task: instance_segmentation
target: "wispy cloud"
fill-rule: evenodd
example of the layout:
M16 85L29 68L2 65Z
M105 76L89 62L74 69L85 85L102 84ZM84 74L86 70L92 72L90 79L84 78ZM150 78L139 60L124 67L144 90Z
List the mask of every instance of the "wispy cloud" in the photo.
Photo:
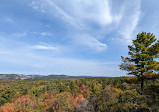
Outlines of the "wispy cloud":
M125 43L130 44L133 38L135 30L137 30L136 28L138 24L140 18L141 12L141 0L135 0L137 1L132 2L134 1L130 2L131 1L127 2L129 1L125 2L125 3L123 7L123 11L122 13L127 16L123 16L123 18L119 26L119 32L123 37L122 41ZM128 7L125 6L130 6Z
M99 51L101 51L106 50L107 46L107 43L103 43L103 40L110 39L106 34L115 31L118 36L121 36L119 40L121 40L124 42L130 42L137 26L140 16L141 11L140 8L141 4L141 0L138 0L129 2L125 0L120 4L115 6L110 0L86 0L88 1L82 0L67 0L67 2L64 0L59 1L49 0L42 0L38 1L32 1L31 6L39 11L43 12L44 9L46 14L48 14L61 19L67 23L68 27L73 27L69 29L69 33L72 33L72 29L76 31L77 32L82 32L83 35L81 35L73 33L72 35L73 39L70 39L81 45L86 45L92 49ZM117 7L119 11L112 11L113 7ZM99 35L100 37L101 40L99 40ZM40 8L35 8L35 7L39 7ZM92 26L96 26L96 28L94 27Z
M39 34L41 34L41 36L53 36L53 33L47 32L43 32Z
M83 45L92 49L94 49L98 52L102 51L107 49L107 45L101 42L95 38L87 34L76 34L77 37L71 39L75 39L73 41L78 44L81 45Z
M86 1L80 0L76 1L68 0L67 2L63 1L59 2L59 1L48 0L44 1L42 0L37 3L36 4L34 0L31 5L32 5L33 8L37 6L35 5L41 6L38 4L47 4L50 9L48 12L54 16L56 16L61 19L63 20L70 25L77 31L82 31L83 33L83 35L75 34L75 33L72 35L73 39L71 39L74 43L82 45L86 45L92 49L94 49L98 51L106 50L107 46L106 43L99 42L101 41L95 36L97 35L90 34L94 36L88 36L90 35L87 31L91 30L91 31L93 30L90 25L92 24L96 24L100 26L101 27L103 27L110 24L114 21L115 21L119 20L116 14L114 18L113 15L111 15L109 4L107 0L106 1L102 0L101 0L99 3L97 0L96 0L93 2L90 0ZM46 8L42 6L40 9L44 9ZM64 4L61 4L62 2L66 3L64 7ZM102 4L100 2L102 2L103 2ZM90 11L87 10L89 9ZM70 32L71 34L71 31ZM77 39L74 39L75 38ZM78 41L75 41L76 40Z
M39 50L53 50L54 51L59 50L59 48L52 46L40 45L35 45L31 46L31 48Z

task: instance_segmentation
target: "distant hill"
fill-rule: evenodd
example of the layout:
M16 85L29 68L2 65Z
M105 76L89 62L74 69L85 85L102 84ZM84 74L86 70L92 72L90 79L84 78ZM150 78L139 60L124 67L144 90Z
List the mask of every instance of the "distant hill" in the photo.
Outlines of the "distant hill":
M61 79L76 78L81 78L92 77L90 76L76 76L62 75L46 75L48 76L40 75L31 75L17 74L0 74L0 79L7 79L18 80L33 79Z
M22 80L32 78L30 76L21 74L0 74L0 79L17 79Z

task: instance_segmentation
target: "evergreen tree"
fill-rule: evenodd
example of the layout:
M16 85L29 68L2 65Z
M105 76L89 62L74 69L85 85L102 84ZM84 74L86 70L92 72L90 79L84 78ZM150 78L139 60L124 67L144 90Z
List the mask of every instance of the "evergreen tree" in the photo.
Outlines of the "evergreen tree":
M130 57L123 58L121 55L123 63L120 64L120 69L125 70L129 72L128 74L130 75L134 75L138 77L141 81L141 93L143 90L144 80L149 78L150 79L159 78L158 76L159 76L157 72L159 69L159 62L155 61L159 59L159 42L152 33L150 33L142 32L137 35L137 39L133 40L132 41L132 45L129 45L128 48L129 50L128 55L130 55Z

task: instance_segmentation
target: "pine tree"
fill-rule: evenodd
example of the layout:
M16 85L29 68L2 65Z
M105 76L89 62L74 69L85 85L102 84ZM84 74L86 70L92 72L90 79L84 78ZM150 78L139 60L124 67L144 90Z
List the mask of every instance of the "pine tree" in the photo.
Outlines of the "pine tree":
M144 84L144 80L146 79L150 79L159 78L158 72L159 68L159 62L155 61L159 59L159 42L152 33L150 33L142 32L137 35L137 39L133 40L132 41L132 45L129 45L128 48L129 50L128 55L130 55L130 57L123 58L121 55L123 63L120 64L120 69L125 70L129 72L128 75L134 75L138 77L138 78L141 82L141 95L142 93Z

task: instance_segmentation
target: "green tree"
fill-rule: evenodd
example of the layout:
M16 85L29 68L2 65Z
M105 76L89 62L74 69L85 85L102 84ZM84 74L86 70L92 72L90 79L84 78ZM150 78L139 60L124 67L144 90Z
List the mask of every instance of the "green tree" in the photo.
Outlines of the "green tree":
M125 57L121 56L122 58L123 63L120 64L120 69L125 70L129 72L128 75L134 75L138 77L139 80L140 78L141 84L141 92L142 94L144 84L144 80L148 78L150 79L154 78L158 78L158 76L157 72L159 68L159 62L155 61L159 59L159 42L152 33L150 33L142 32L137 35L137 39L133 40L132 41L132 45L129 45L128 48L129 50L128 55L130 55L130 57L123 58Z

